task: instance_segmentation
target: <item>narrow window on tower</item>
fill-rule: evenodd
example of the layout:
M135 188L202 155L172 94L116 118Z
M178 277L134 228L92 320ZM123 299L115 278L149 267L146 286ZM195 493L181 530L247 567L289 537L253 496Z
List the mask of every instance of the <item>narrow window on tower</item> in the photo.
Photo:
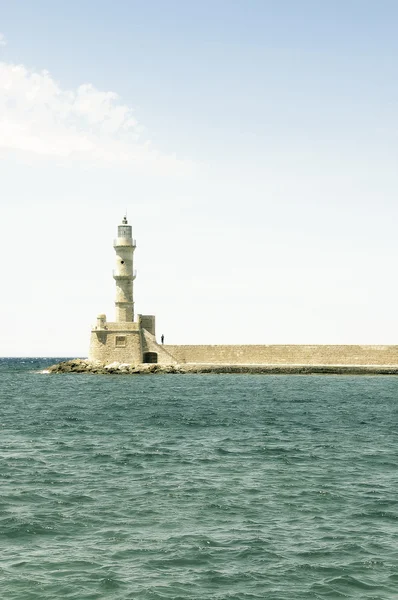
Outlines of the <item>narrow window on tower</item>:
M115 339L115 346L118 347L125 347L126 345L126 336L116 336Z

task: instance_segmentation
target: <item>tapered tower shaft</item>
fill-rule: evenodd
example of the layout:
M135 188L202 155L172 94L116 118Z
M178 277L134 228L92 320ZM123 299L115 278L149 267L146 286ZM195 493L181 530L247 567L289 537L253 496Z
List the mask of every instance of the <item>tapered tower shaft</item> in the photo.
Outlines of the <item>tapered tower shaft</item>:
M116 254L116 267L113 274L116 284L116 298L115 303L116 313L115 318L116 322L130 322L134 321L133 282L135 278L135 273L133 270L133 256L136 245L135 240L132 239L132 229L128 222L126 217L124 217L121 225L118 226L118 236L114 241L114 247Z

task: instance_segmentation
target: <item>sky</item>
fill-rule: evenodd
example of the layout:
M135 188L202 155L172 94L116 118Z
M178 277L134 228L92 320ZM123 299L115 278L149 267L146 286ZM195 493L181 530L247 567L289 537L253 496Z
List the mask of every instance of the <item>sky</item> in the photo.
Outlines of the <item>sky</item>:
M113 239L126 210L138 245L134 257L137 274L134 293L136 313L156 314L158 338L162 332L169 344L398 344L396 259L397 255L398 137L398 4L393 0L150 0L93 0L58 2L51 0L0 0L0 148L1 356L87 356L91 326L99 312L114 320Z

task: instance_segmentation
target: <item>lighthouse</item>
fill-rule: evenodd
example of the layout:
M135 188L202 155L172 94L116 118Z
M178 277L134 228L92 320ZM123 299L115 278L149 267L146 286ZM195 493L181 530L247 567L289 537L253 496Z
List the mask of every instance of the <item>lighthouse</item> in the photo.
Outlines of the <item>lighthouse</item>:
M115 312L115 320L117 323L134 321L133 282L136 276L133 267L133 257L136 246L136 242L132 237L132 227L128 223L126 215L118 227L117 237L114 241L114 247L116 254L116 264L113 275L116 285Z
M156 343L155 322L155 315L138 314L136 320L134 311L133 283L136 276L133 267L133 259L136 243L132 236L132 229L125 215L117 230L117 237L114 241L115 256L116 264L112 274L116 284L115 311L115 321L108 321L104 313L98 314L96 321L91 330L89 357L90 361L97 361L103 364L111 364L115 362L132 365L136 365L148 362L157 362L160 354L164 355L164 350ZM167 356L167 361L171 360Z

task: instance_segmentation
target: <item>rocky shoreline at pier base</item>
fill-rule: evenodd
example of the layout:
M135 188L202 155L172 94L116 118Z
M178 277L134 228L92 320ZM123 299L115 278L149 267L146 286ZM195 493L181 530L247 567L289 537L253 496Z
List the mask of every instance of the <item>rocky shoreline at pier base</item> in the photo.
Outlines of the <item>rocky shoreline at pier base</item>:
M215 374L298 374L306 375L313 374L356 375L398 375L398 366L368 365L298 365L294 364L276 365L267 364L262 365L232 364L178 364L174 365L150 364L144 364L134 365L116 362L105 364L84 359L74 359L64 361L48 367L47 372L56 374L69 373L78 373L112 375L174 374L198 374L202 373Z

